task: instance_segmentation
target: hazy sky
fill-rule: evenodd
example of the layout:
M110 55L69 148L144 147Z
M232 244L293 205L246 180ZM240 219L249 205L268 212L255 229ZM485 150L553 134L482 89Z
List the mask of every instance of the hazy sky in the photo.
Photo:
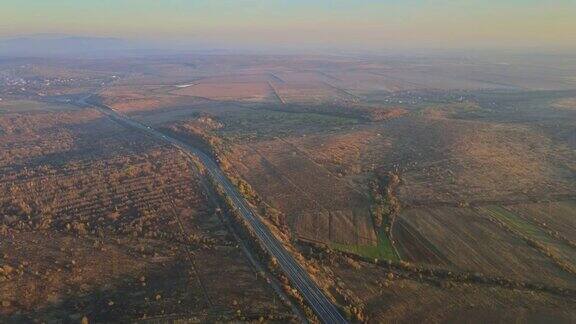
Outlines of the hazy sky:
M183 39L228 44L317 45L326 46L387 48L392 47L456 47L511 46L574 47L576 43L576 0L383 0L377 1L363 0L138 0L0 0L0 38L39 33L57 33L154 39Z

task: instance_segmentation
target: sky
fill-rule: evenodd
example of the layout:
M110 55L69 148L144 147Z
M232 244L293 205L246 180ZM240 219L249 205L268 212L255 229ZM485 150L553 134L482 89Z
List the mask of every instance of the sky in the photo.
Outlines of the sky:
M145 40L196 41L231 46L245 44L280 46L316 46L350 48L431 47L436 48L499 47L535 47L576 48L576 0L327 0L0 0L0 37L6 38L31 34L46 33L127 38Z

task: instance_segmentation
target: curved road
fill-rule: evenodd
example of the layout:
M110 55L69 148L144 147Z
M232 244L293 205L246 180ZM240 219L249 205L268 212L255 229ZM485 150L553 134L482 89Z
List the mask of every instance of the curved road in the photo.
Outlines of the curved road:
M86 103L87 97L82 99L78 102L83 105L95 107L117 122L129 127L135 128L170 144L176 147L185 154L192 155L198 158L204 166L214 181L218 183L223 189L225 194L230 198L236 211L240 213L251 227L262 244L267 250L269 254L275 257L279 265L291 283L300 293L318 317L324 323L348 323L330 300L324 294L307 273L270 231L267 227L252 210L244 198L224 174L216 163L207 155L201 151L177 139L168 136L150 127L135 121L121 114L106 106Z

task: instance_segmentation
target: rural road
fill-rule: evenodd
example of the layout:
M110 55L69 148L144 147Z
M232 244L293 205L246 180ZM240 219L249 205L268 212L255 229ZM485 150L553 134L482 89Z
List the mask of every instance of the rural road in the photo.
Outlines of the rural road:
M280 241L273 235L265 224L255 214L246 201L236 188L224 174L215 161L203 152L177 139L168 136L152 128L121 114L106 106L87 103L88 96L79 100L80 105L95 107L108 116L123 125L137 129L155 137L174 146L186 154L190 154L198 158L214 181L218 183L224 191L225 195L229 197L235 209L247 222L252 228L257 237L270 254L275 257L279 265L291 283L300 293L320 320L324 323L347 323L347 321L330 300L315 283L307 273L286 249Z

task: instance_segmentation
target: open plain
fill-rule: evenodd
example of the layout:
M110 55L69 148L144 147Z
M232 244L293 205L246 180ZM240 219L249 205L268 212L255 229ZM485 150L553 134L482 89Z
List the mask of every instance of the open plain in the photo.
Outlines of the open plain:
M249 237L237 235L226 220L233 216L219 202L219 195L196 162L175 147L108 117L103 107L205 152L215 161L262 220L350 321L385 322L487 322L575 322L576 318L576 103L576 59L569 57L427 57L286 56L198 55L143 59L127 58L122 61L0 61L0 297L0 317L9 321L81 321L84 317L97 322L151 320L232 321L298 321L298 296L288 303L281 298L294 289L270 284L270 276L287 283L274 269L275 260L263 259L264 272L241 246L252 244ZM95 106L81 105L87 96Z

